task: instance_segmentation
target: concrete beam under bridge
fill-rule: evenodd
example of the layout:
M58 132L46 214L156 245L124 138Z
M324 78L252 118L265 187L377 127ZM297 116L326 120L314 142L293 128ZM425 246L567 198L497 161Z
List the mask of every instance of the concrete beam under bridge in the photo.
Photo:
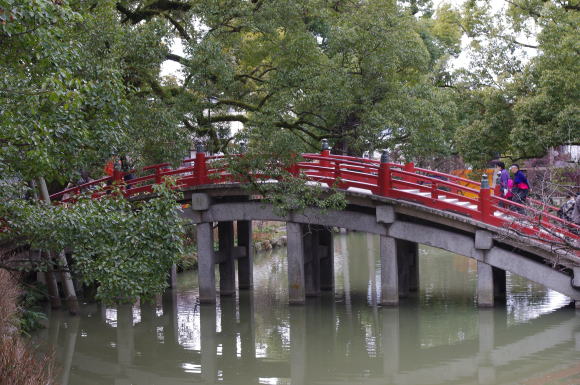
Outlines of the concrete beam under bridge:
M485 290L491 290L492 297L498 297L498 286L493 284L494 279L500 282L505 271L509 271L580 301L580 288L571 285L572 277L565 271L552 268L540 253L534 257L524 254L518 254L517 249L496 243L491 232L479 229L470 235L464 226L459 230L422 220L420 216L411 219L401 218L395 215L390 205L380 206L374 213L369 211L342 211L307 209L302 213L282 216L276 214L270 205L263 202L248 201L208 204L204 211L186 210L185 216L203 228L213 222L264 220L284 221L289 223L289 272L292 283L290 301L294 303L303 303L302 292L306 293L304 270L305 256L301 225L306 224L330 227L341 227L351 230L377 234L381 237L381 260L383 268L381 275L383 282L381 288L384 303L392 305L398 303L399 290L404 293L407 289L405 285L399 289L399 273L393 278L393 271L398 271L399 259L395 240L424 244L439 248L480 261L482 297ZM200 296L202 301L206 301L210 296L211 277L207 278L201 276L209 272L208 261L216 262L214 252L208 247L200 247ZM490 294L487 300L481 299L482 306L491 306ZM200 242L200 234L204 234L208 241L209 232L202 229L197 235ZM485 269L491 269L491 274L486 274ZM295 230L295 234L291 236L291 227ZM492 281L483 282L488 276Z

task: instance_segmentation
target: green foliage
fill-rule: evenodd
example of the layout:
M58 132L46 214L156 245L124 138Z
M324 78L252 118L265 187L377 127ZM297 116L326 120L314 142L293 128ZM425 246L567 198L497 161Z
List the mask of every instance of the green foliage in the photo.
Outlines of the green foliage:
M17 207L13 215L7 216L10 236L25 239L35 248L46 250L62 250L68 247L73 247L73 262L71 268L74 274L86 284L98 284L97 299L107 302L130 302L140 297L146 300L163 291L166 286L167 275L171 267L183 253L184 230L174 195L169 186L159 185L155 187L156 197L144 202L131 203L115 193L98 200L85 198L72 205L49 206L43 205L39 207L23 204Z
M285 215L292 212L301 212L309 207L338 210L346 208L346 200L343 193L333 188L328 189L318 185L307 184L307 178L303 175L291 172L293 166L299 159L286 152L254 153L250 152L241 157L231 157L229 161L232 172L236 179L242 182L251 193L262 195L266 201L273 204L275 212L280 215ZM250 175L263 176L260 178L254 178Z
M115 65L97 52L98 46L93 47L85 28L94 28L97 18L102 23L106 15L98 12L81 14L66 2L57 2L46 0L28 1L0 1L0 8L11 15L11 19L2 24L0 47L4 53L0 59L0 144L0 160L10 164L12 168L26 178L44 176L50 179L66 176L71 168L79 167L91 160L109 155L104 153L120 139L120 129L126 116L126 109L123 97L125 91L119 71L115 69Z
M46 287L42 284L37 282L37 284L25 287L25 289L19 304L19 309L18 322L21 333L28 335L33 331L43 327L41 321L46 320L46 316L42 310L41 303L45 299Z
M320 138L329 137L336 150L356 154L375 148L405 146L408 157L432 155L449 149L454 124L440 124L453 114L448 90L438 89L434 81L446 77L446 62L450 55L456 55L459 41L458 13L445 6L434 17L429 1L415 1L401 5L385 0L333 3L321 0L289 2L284 0L250 2L230 1L180 2L177 8L165 2L121 1L117 7L125 23L140 26L162 22L170 27L162 39L177 38L183 46L184 56L167 55L168 59L181 63L184 82L140 76L136 107L143 118L137 118L145 127L143 137L147 137L149 124L175 126L186 129L196 137L205 139L211 151L224 150L233 139L226 122L243 122L257 146L266 146L272 130L290 132L294 138L287 149L296 152L306 143L306 147L317 146ZM437 137L432 145L417 147L416 137ZM150 118L143 106L144 96L155 111ZM147 153L158 151L154 146L147 146ZM423 122L418 116L430 119Z
M578 105L580 98L580 63L577 59L580 15L578 7L568 2L525 0L512 1L506 10L494 13L486 1L467 1L463 9L463 26L473 38L471 46L472 64L468 72L458 72L461 98L468 103L461 103L463 128L457 131L455 135L460 153L471 163L481 165L491 159L490 154L499 154L513 159L541 157L553 146L580 143L580 116Z

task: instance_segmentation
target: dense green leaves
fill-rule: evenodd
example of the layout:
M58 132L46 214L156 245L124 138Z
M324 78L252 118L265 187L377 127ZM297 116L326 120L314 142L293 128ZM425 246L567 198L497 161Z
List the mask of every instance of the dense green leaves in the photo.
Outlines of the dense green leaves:
M541 157L552 147L564 144L580 144L580 120L578 104L580 100L580 64L578 60L580 9L571 2L543 1L518 1L511 2L506 11L493 13L487 2L467 1L464 7L464 26L473 38L472 45L473 62L469 73L463 73L458 85L462 88L459 93L468 103L463 105L462 128L455 132L459 150L469 162L481 165L490 159L492 153L515 159Z
M97 298L106 302L132 302L138 297L148 299L165 289L169 270L183 252L184 229L174 195L167 185L155 186L156 197L145 202L130 203L121 196L112 194L100 200L85 198L72 205L47 206L43 204L39 208L13 198L8 208L4 205L7 230L1 237L26 240L33 248L45 250L71 250L73 254L71 269L75 276L87 284L98 285Z

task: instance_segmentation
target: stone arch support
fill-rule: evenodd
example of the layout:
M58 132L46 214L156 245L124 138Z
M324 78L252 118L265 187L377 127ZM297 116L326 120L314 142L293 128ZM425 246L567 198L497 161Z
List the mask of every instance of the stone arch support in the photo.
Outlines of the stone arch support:
M428 245L471 258L490 266L516 274L568 296L580 303L580 289L574 288L571 283L572 277L565 273L557 270L542 262L540 258L536 260L506 249L495 243L491 232L478 229L471 234L441 227L435 223L427 222L419 223L401 220L392 210L377 209L377 214L368 212L307 209L300 213L281 215L275 213L271 205L263 202L251 201L247 202L224 202L211 204L206 210L200 211L189 209L183 215L197 224L230 221L267 220L289 222L300 224L312 224L330 227L338 227Z

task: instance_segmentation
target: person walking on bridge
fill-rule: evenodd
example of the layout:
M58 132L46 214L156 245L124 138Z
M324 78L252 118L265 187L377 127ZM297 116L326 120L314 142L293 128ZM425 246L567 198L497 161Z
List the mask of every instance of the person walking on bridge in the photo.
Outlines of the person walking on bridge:
M574 209L571 216L571 221L578 225L580 225L580 192L576 194L575 201Z
M572 218L576 203L575 202L576 198L575 194L569 194L568 200L561 206L556 215L560 218L570 222L574 222Z
M522 205L524 205L528 196L530 187L527 178L523 172L519 168L519 164L511 164L510 171L514 173L513 180L513 186L512 190L513 196L513 201ZM515 207L514 210L520 213L524 212L523 208L519 207Z
M497 172L497 182L496 182L499 186L499 196L505 199L509 199L511 196L509 185L510 177L509 172L505 168L505 163L500 161L496 162Z

